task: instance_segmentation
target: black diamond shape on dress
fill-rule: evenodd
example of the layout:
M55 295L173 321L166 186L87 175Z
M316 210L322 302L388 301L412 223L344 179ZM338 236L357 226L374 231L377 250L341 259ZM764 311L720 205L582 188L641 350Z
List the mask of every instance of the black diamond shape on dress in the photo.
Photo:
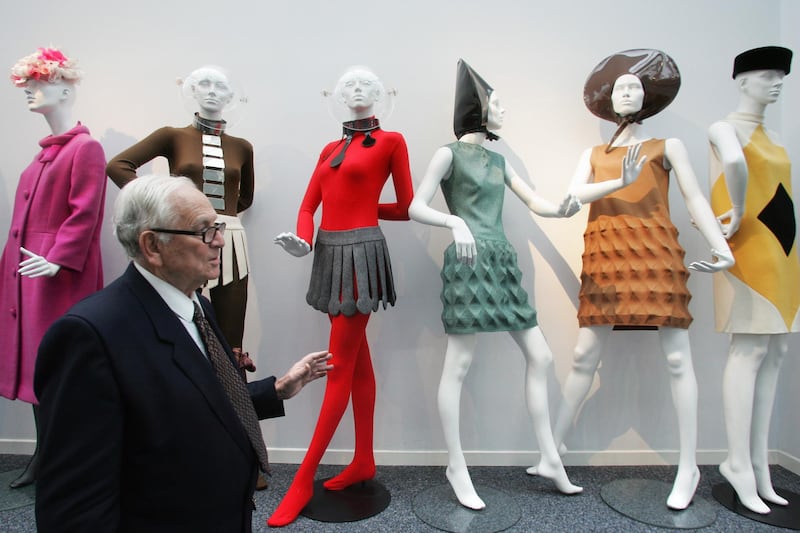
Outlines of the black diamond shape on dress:
M760 213L758 218L775 236L779 241L786 255L788 256L792 248L795 239L796 231L796 224L793 203L791 198L782 184L779 184L773 197Z

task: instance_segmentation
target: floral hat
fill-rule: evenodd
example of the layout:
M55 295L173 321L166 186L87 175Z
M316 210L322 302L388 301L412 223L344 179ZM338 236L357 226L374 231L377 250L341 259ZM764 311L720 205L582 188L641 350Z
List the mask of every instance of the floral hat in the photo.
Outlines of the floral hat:
M36 52L18 60L12 68L10 77L15 86L24 87L29 80L44 81L50 83L55 83L63 81L71 83L78 83L82 77L82 72L78 69L75 61L67 57L59 50L55 48L38 48Z

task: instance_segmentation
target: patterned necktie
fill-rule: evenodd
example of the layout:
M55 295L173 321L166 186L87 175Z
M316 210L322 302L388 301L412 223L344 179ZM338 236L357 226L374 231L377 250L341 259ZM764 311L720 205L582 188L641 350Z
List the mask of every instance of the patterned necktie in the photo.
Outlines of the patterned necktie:
M254 407L244 381L225 352L219 340L208 322L203 315L197 302L194 302L194 311L193 320L199 331L206 348L212 366L249 438L252 446L257 455L261 468L265 472L269 471L268 455Z

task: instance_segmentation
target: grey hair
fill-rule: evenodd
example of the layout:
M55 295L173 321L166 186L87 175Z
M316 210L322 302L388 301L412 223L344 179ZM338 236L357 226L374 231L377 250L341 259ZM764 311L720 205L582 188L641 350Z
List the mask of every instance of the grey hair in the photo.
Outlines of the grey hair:
M173 198L175 192L186 187L197 188L189 178L169 176L150 175L135 179L124 186L115 201L113 219L114 233L128 256L133 259L141 257L141 251L139 245L139 237L143 231L154 227L169 228L178 222L179 214ZM172 235L159 234L159 238L164 242L168 242Z

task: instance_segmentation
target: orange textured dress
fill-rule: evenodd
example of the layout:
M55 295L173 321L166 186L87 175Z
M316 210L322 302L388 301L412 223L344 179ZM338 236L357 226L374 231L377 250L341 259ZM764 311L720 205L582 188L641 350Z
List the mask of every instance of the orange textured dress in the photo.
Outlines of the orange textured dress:
M639 156L646 155L647 160L637 180L633 183L592 203L585 233L578 316L580 327L602 325L640 327L666 326L687 329L692 320L687 306L691 297L687 287L688 271L683 263L685 252L677 240L678 232L670 219L668 201L669 169L665 164L663 139L651 139L643 143ZM590 160L595 182L618 178L627 147L619 147L606 154L606 145L593 147Z

